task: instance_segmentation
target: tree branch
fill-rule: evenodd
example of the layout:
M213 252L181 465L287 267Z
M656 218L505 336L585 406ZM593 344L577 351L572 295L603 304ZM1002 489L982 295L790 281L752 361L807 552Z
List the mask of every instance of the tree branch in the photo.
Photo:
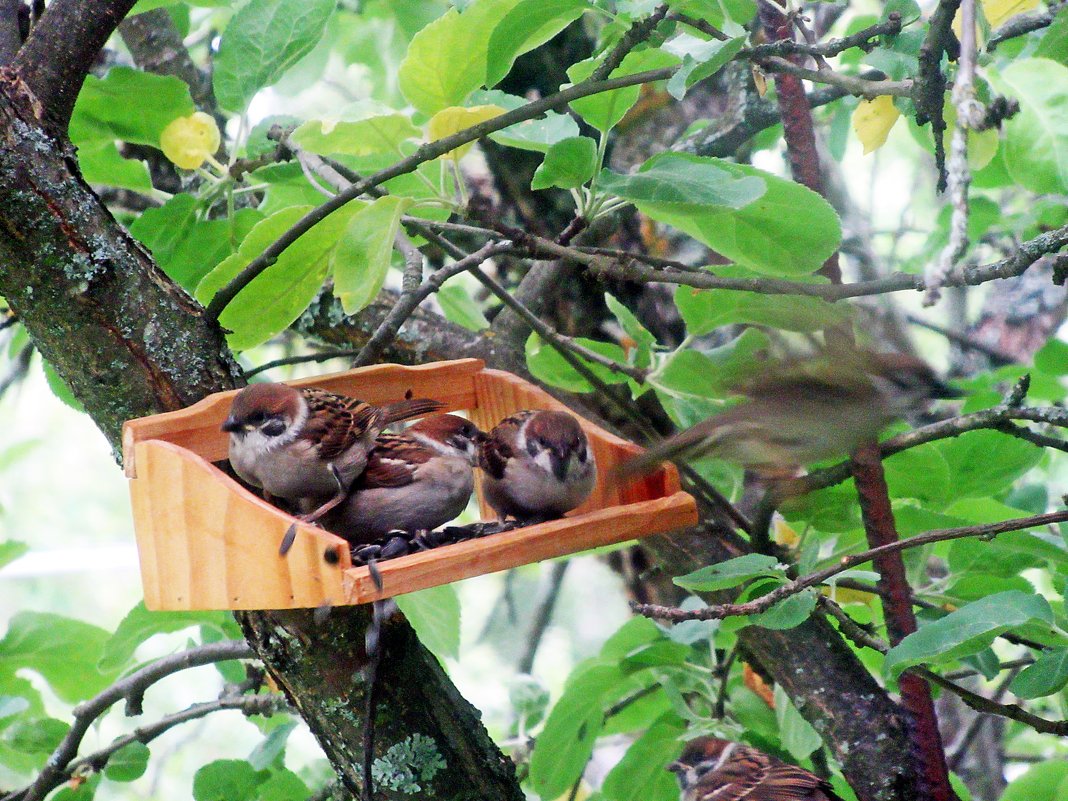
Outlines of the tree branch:
M178 30L166 9L160 8L126 18L119 26L119 32L139 68L160 75L171 75L179 78L189 86L191 96L197 108L210 114L215 114L217 110L210 79L193 62Z
M715 604L701 609L690 610L651 604L631 604L632 608L637 614L674 623L692 620L715 620L735 616L743 616L761 613L787 598L805 590L822 584L834 576L882 556L933 543L973 537L990 538L1003 533L1068 521L1068 511L1059 511L987 524L935 530L875 547L859 553L843 557L836 564L786 583L770 592L744 603Z
M19 25L19 16L22 5L21 0L0 0L0 66L5 66L14 60L22 43Z
M73 723L63 739L52 754L36 780L25 792L22 801L38 801L65 780L69 773L68 766L76 756L81 743L93 722L119 700L126 699L131 714L140 714L141 699L148 687L167 676L194 667L234 659L246 659L253 656L251 648L244 641L226 641L208 644L157 660L110 686L93 698L77 706L73 712Z
M53 776L46 787L38 788L36 784L24 790L14 792L3 797L2 801L33 801L40 799L85 768L100 771L115 753L135 742L148 743L180 724L204 717L217 711L238 710L247 716L254 715L270 716L290 707L282 694L264 694L260 695L227 695L216 700L192 705L184 710L163 717L153 723L135 728L131 733L116 738L104 748L71 762Z
M1068 4L1063 0L1059 2L1051 2L1045 11L1018 15L1013 17L992 33L985 46L986 52L991 53L1003 42L1049 26L1057 16Z
M98 54L110 36L137 0L97 0L89 4L83 0L52 0L42 18L33 28L29 37L11 65L40 105L44 120L54 134L65 133L80 88Z

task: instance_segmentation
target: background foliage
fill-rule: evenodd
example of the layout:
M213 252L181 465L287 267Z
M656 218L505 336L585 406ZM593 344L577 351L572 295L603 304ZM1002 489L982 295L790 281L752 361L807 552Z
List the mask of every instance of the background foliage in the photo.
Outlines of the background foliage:
M1068 216L1068 22L1063 4L982 2L980 36L987 42L1022 12L1049 15L1049 22L981 49L974 90L983 103L1005 94L1020 107L1003 125L968 133L972 186L963 244L949 202L936 193L931 128L916 125L920 57L930 17L911 0L814 6L805 10L820 36L848 36L898 17L905 27L840 52L824 81L841 93L815 110L830 191L827 199L788 178L780 125L755 123L726 150L717 143L732 113L714 98L740 97L756 110L765 76L790 68L754 54L752 0L669 2L667 20L628 42L638 23L666 10L643 0L495 0L396 2L143 0L133 9L177 30L195 64L211 69L211 90L142 68L126 37L117 36L79 94L69 128L82 173L171 279L215 313L245 369L319 348L322 309L334 323L366 311L385 293L400 308L420 302L475 337L509 315L476 271L485 270L550 323L520 338L526 369L547 386L577 394L640 437L606 400L607 386L662 425L689 425L730 403L730 379L773 344L845 323L878 346L910 347L953 373L967 394L959 413L1008 408L1006 393L1026 373L1032 437L1013 436L1008 422L917 442L884 461L900 536L1030 516L1063 506L1065 446L1057 431L1068 349L1056 333L1064 317L1064 259L1043 258L1013 284L948 290L941 305L925 311L907 289L952 245L960 268L1001 262L1052 231L1046 252L1060 249ZM867 564L754 615L665 626L625 614L625 599L646 593L691 610L706 604L691 593L740 590L743 602L867 547L853 487L828 484L782 508L774 533L789 560L753 553L675 580L621 581L591 555L576 559L545 645L527 661L516 633L551 615L564 568L545 566L398 599L420 636L486 713L493 737L517 758L524 789L537 798L674 799L678 788L662 767L680 751L680 737L707 732L747 741L832 776L844 798L854 797L821 750L821 738L780 688L769 688L737 647L740 628L792 629L813 614L822 592L872 635L884 625ZM1062 525L932 543L904 551L911 585L921 607L921 629L885 654L851 643L861 660L891 691L903 669L922 664L999 703L1013 702L1047 722L1066 718L1068 529ZM108 591L47 577L3 603L10 616L0 647L0 789L13 790L34 779L70 729L73 707L171 652L242 637L227 613L149 614L139 604L118 620L113 604L84 600ZM79 767L56 798L144 796L160 780L200 801L304 798L330 787L328 769L296 715L247 700L272 696L254 667L229 659L201 669L166 701L149 693L142 727L196 698L212 699L208 745L182 739L113 745L132 730L116 706L81 750L106 755ZM117 470L104 481L98 444L66 416L56 437L28 422L0 450L4 484L0 580L14 587L27 550L101 541L101 532L126 532ZM979 799L1061 799L1068 793L1068 751L1056 733L1037 733L1032 721L960 717L942 698L950 760ZM8 418L22 421L40 414L40 370L62 402L79 406L13 318L3 332L6 376ZM417 795L440 759L415 733L376 763L376 780L396 797ZM538 295L523 290L524 258L570 260L586 273ZM623 81L536 115L524 111L538 94L604 79ZM850 283L871 282L857 301L840 300L819 270L840 249ZM709 461L700 472L734 502L744 499L740 470ZM649 275L582 245L644 252ZM257 728L248 749L222 748L239 728L235 707ZM664 107L679 120L676 150L654 137ZM75 476L53 512L55 453ZM541 58L565 85L542 89L530 78ZM591 228L575 245L561 232L573 215ZM261 254L294 229L301 236L272 259ZM434 274L424 284L422 256L412 268L412 247L422 247ZM871 102L849 95L861 79L872 80ZM503 240L519 252L487 253L485 243ZM625 58L603 70L606 54L626 45ZM325 199L362 195L321 214ZM356 193L361 176L377 176L373 191ZM949 143L956 115L946 92ZM496 121L511 110L523 118L509 126Z

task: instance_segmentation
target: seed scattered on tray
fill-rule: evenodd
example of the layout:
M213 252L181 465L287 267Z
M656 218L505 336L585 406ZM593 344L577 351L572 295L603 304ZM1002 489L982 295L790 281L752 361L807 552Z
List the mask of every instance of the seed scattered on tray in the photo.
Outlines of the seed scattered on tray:
M418 532L393 531L375 543L354 546L351 553L353 566L365 566L372 562L378 562L465 541L484 537L522 527L516 521L498 522L477 522L461 526L448 526L439 530Z

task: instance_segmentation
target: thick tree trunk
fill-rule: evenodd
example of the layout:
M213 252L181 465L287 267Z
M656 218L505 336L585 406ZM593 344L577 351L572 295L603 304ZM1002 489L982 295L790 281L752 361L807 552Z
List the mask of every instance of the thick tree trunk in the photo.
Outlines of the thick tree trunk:
M80 176L71 144L46 134L35 98L15 73L0 74L0 291L41 352L52 364L117 451L120 447L123 420L184 407L210 393L236 387L244 383L218 326L205 318L202 308L156 268L148 253L116 222ZM277 682L289 693L350 791L358 793L363 750L364 684L361 674L367 614L361 607L335 608L324 626L316 627L310 614L247 613L240 616L249 640ZM415 732L432 740L446 765L419 797L455 799L458 788L476 788L480 798L523 799L511 766L480 723L478 712L461 697L433 656L420 645L403 619L386 625L383 687L376 717L380 734L375 749L379 756Z

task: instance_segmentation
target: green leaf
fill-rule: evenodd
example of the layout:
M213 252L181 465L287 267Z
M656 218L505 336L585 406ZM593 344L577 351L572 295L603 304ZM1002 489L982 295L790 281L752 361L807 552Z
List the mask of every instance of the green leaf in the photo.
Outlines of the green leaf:
M787 630L798 626L810 616L815 607L817 599L817 592L812 589L807 589L790 596L778 602L763 612L747 617L750 624L774 630Z
M485 85L492 87L505 77L519 56L545 43L579 17L589 6L587 0L521 0L507 12L493 30L488 45Z
M149 748L142 743L135 741L126 745L110 757L104 769L104 774L108 779L118 782L129 782L140 778L146 771L150 754Z
M688 333L693 336L703 336L720 327L739 323L772 327L784 330L802 332L816 331L843 323L852 315L848 305L833 304L816 297L774 295L732 290L696 290L690 287L680 286L675 290L675 302L687 326Z
M108 140L91 140L78 144L78 163L84 179L91 184L99 184L128 189L139 192L151 192L153 188L150 174L147 165L141 160L123 158L114 141Z
M54 795L50 797L50 801L90 801L94 798L96 790L101 780L100 774L92 774L86 780L81 782L72 788L69 784L63 787Z
M154 258L164 272L189 292L193 292L202 278L221 261L232 253L251 228L264 217L259 211L252 209L241 209L236 212L233 222L224 219L214 220L198 220L199 203L192 195L181 193L175 195L161 207L148 209L135 219L130 228L131 233L152 251Z
M599 178L599 186L618 193L622 190L641 212L654 219L678 228L734 262L763 274L790 277L814 272L836 249L842 235L837 215L825 200L807 188L746 165L734 164L723 160L678 153L666 153L648 160L636 175L604 183L606 172ZM678 175L687 188L693 187L697 195L673 193L662 182L658 182L656 194L635 191L631 180L654 170L663 176ZM753 200L756 182L762 180L766 188L763 194Z
M7 540L0 543L0 567L10 563L23 555L29 551L29 545L25 543L13 540Z
M272 771L270 778L256 788L256 801L293 801L293 799L303 799L311 797L313 794L303 780L293 771L286 769Z
M1030 699L1046 696L1060 691L1068 682L1068 647L1046 651L1039 656L1034 663L1023 670L1011 682L1010 691L1021 698Z
M1053 337L1042 348L1035 353L1034 364L1037 369L1049 375L1060 376L1068 374L1068 343ZM1068 14L1063 17L1068 21Z
M1048 27L1035 51L1035 56L1054 60L1062 64L1068 64L1068 15L1058 13L1054 18L1052 24Z
M457 279L461 276L456 276L445 284L438 292L436 296L446 319L472 331L481 331L488 327L489 323L478 304L467 289Z
M347 119L340 121L308 121L298 127L291 136L292 141L306 150L323 155L345 154L357 157L383 153L397 155L402 143L410 139L419 139L423 134L404 113L391 112L385 107L367 105L354 119L350 113Z
M969 604L936 621L924 625L916 632L907 636L885 655L884 671L895 676L910 666L922 663L939 664L953 661L986 648L1000 633L1033 620L1051 624L1054 617L1048 602L1040 595L1009 591L991 595Z
M767 335L757 329L749 328L731 342L705 352L688 349L679 350L671 355L661 369L649 377L649 381L658 389L674 397L692 397L702 399L723 399L742 377L751 374L754 357L769 346Z
M0 684L13 678L16 671L23 669L33 670L43 676L60 699L72 703L91 697L108 685L114 677L114 672L102 672L96 667L104 644L111 633L93 625L54 614L24 611L11 618L7 632L0 642Z
M286 744L290 734L298 725L298 720L289 720L273 728L261 742L257 744L249 755L248 760L253 769L259 771L269 768L277 760L284 755Z
M1034 766L1010 783L1001 796L1000 801L1062 801L1068 793L1068 760L1053 759Z
M786 577L784 568L775 557L763 554L751 553L701 568L688 574L674 578L673 583L688 590L696 592L710 592L737 586L755 577Z
M604 796L612 801L676 801L679 794L678 786L673 776L667 770L652 770L651 766L667 765L679 752L678 738L685 730L685 725L673 712L664 715L645 731L627 750L624 756L606 776L602 788Z
M804 760L823 744L820 736L816 731L798 711L781 685L776 684L774 692L775 711L782 745L796 760Z
M595 662L584 670L573 672L562 695L555 705L537 739L530 763L530 777L534 790L543 798L556 798L565 792L583 772L603 724L603 705L605 696L623 681L624 675L616 665Z
M340 301L346 314L354 314L369 305L380 291L390 264L395 238L402 214L413 204L409 198L386 196L375 200L352 215L348 224L330 259L334 282L334 292Z
M513 125L489 135L491 140L504 146L544 153L555 143L567 138L579 135L578 124L568 115L550 111L538 118ZM522 98L496 90L476 91L471 97L471 103L477 105L496 105L508 111L524 105L528 102Z
M635 85L605 92L572 101L569 105L574 112L599 131L606 132L615 126L638 100L641 86ZM616 69L609 74L611 79L678 64L678 58L658 48L630 52ZM602 61L597 58L576 63L567 69L568 77L576 84L588 78Z
M459 658L461 608L458 596L453 585L443 585L436 587L396 597L395 601L415 630L421 642L439 657Z
M350 219L363 206L354 200L334 212L302 236L236 296L220 315L220 325L233 332L227 336L230 348L243 350L260 344L289 326L316 296L328 273L331 255ZM224 260L201 281L196 290L196 298L206 305L217 291L231 281L256 257L310 210L310 206L296 206L277 212L254 226L242 242L237 252Z
M528 730L540 723L543 718L550 699L549 692L542 682L532 675L526 674L519 674L512 679L509 685L509 698L517 723Z
M751 176L737 176L715 164L712 159L693 160L682 154L668 154L646 164L637 174L623 175L606 170L599 175L598 184L604 190L635 203L640 208L644 205L663 206L679 213L698 213L710 208L740 209L754 202L765 193L766 185L760 178Z
M630 347L637 349L632 359L635 365L642 368L648 368L651 362L651 353L656 344L656 340L654 336L625 305L609 293L604 293L605 301L609 310L613 315L625 334L634 342Z
M202 766L195 774L193 784L193 798L197 801L245 801L254 797L255 790L267 777L266 772L257 772L248 761L233 759L214 761Z
M65 722L51 718L39 718L27 720L19 720L5 730L2 737L3 742L18 751L36 754L50 754L56 749L71 727Z
M86 142L118 139L132 143L159 147L160 135L165 127L177 117L187 116L196 110L187 85L177 77L152 74L127 67L112 67L102 79L91 75L86 78L75 106L70 126L70 137L79 148Z
M973 431L937 444L949 469L953 482L954 497L987 497L1003 490L1038 463L1043 458L1043 451L1026 442L992 431Z
M675 98L681 100L688 89L696 83L713 75L736 56L744 45L746 37L740 36L725 41L715 40L704 40L688 34L680 34L664 45L664 49L682 58L682 66L668 81L667 90Z
M223 624L226 613L205 611L148 611L142 601L133 607L104 645L98 666L102 671L109 672L124 668L133 657L138 646L155 634L179 631L193 626L210 625L219 629Z
M1037 58L1015 60L1006 67L995 82L1003 92L1019 101L1020 112L1004 123L1004 159L1009 172L1015 182L1034 192L1046 194L1064 194L1068 189L1068 67L1048 59Z
M596 171L598 162L597 143L587 137L578 136L562 140L552 145L546 153L543 163L535 171L530 187L535 190L557 187L568 189L581 186L591 179Z
M554 347L544 342L536 333L531 333L526 342L526 356L528 368L539 381L573 392L591 392L595 388L567 362ZM618 345L582 338L575 338L575 342L587 348L617 361L622 364L627 364L626 354ZM610 371L607 367L577 357L600 379L609 384L625 383L628 379L624 375Z
M256 92L274 83L291 67L312 50L322 37L336 4L333 0L251 0L231 18L214 59L213 87L220 106L236 113L243 113Z
M412 39L407 53L398 70L399 87L406 99L418 110L429 115L449 106L460 105L469 94L483 84L486 75L487 47L491 33L510 10L517 5L518 0L477 0L468 6L462 14L453 8L418 32Z

